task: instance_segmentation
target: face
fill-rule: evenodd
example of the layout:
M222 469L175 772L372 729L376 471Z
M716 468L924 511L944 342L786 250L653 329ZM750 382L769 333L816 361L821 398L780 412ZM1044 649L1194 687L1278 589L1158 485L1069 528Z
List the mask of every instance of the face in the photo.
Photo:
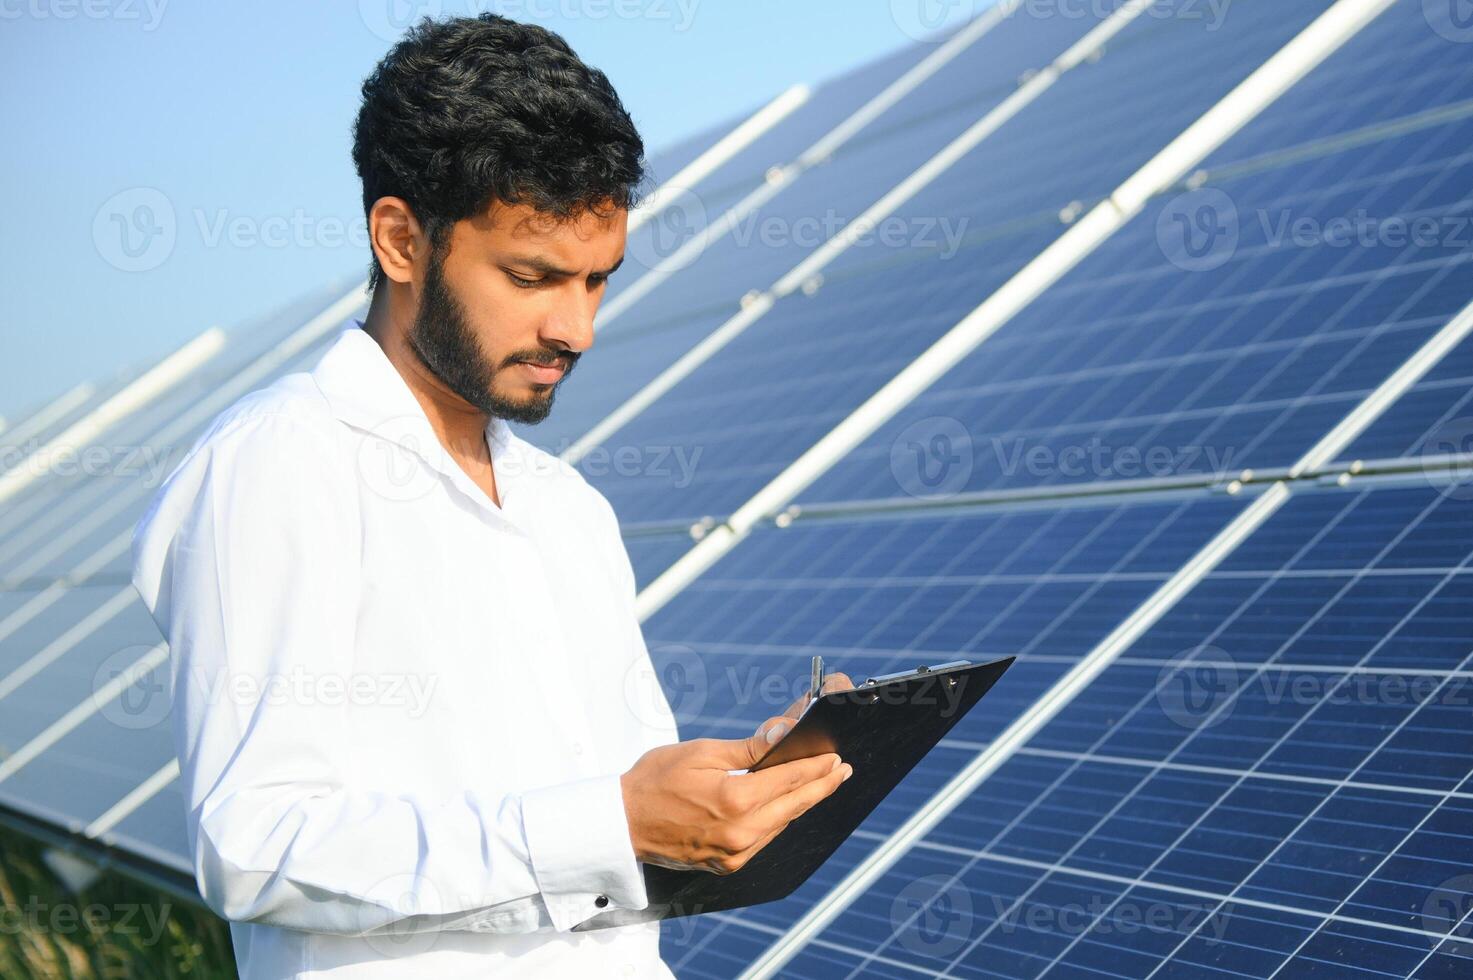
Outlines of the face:
M415 319L407 340L425 366L462 399L489 415L532 425L549 415L558 386L593 342L593 321L608 277L622 262L627 230L627 210L614 210L603 217L590 212L560 223L527 206L496 203L487 214L457 222L450 232L448 254L429 257Z

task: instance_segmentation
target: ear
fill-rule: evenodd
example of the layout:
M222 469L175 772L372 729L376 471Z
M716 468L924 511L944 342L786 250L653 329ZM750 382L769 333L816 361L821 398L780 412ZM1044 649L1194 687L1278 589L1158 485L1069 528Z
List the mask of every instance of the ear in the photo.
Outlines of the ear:
M371 245L385 276L393 282L406 283L413 280L415 259L428 254L429 244L413 211L405 200L395 197L384 197L375 201L369 213L369 232Z

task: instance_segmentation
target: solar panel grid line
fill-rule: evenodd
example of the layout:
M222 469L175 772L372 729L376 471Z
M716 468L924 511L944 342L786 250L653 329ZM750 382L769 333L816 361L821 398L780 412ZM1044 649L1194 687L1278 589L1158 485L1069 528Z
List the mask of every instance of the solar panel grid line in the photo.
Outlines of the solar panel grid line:
M1379 387L1367 398L1361 402L1315 447L1289 470L1292 477L1331 463L1364 430L1473 331L1473 304L1472 302L1421 347L1412 358L1405 362Z
M1422 376L1468 332L1473 311L1471 306L1448 324L1291 468L1291 473L1299 474L1330 461L1394 401ZM1288 498L1287 484L1276 484L1240 517L1237 528L1230 527L1227 539L1219 542L1233 547L1264 522ZM1097 652L1120 652L1133 636L1138 636L1186 590L1179 587L1172 596L1164 589L1160 595L1168 602L1157 605L1154 619L1150 603L1140 611L1145 614L1123 624L1114 643L1106 641ZM761 976L764 969L775 969L797 952L798 945L784 940L783 947L753 966L747 975ZM859 888L842 886L834 892L836 899L852 899L879 875L873 874L861 884L856 875L863 875L863 864L846 882ZM822 924L809 928L809 916L795 927L795 932L807 927L809 935L815 934ZM1107 664L1087 658L1081 665L1090 664L1096 675ZM812 911L831 919L835 914L821 913L822 906ZM1042 727L1043 716L1034 716L1034 725ZM1203 566L1196 575L1198 579L1212 566ZM1084 685L1072 686L1071 698ZM899 853L887 856L891 863L899 857ZM912 832L923 824L917 821L915 827L906 829ZM1337 46L1348 39L1348 35L1337 41ZM1089 676L1082 671L1077 680ZM952 806L958 797L950 796Z
M320 343L355 310L361 308L366 297L361 283L324 309L216 391L197 402L152 437L163 442L186 436L221 408ZM73 649L81 639L96 632L136 600L130 583L0 680L0 700L6 697ZM53 583L0 622L0 640L62 598L70 586L84 580L127 549L131 541L131 530L120 534L73 568L60 583ZM102 504L89 507L80 521L71 524L41 550L33 552L20 571L26 572L85 537L86 533L135 502L138 493L108 495ZM59 737L65 731L48 729L25 755L16 754L12 771L44 750L52 735ZM141 786L127 811L142 805L169 782L165 779L144 792ZM81 704L65 717L73 726L89 715ZM128 815L120 810L119 820Z
M12 695L17 689L74 648L79 641L93 634L137 601L137 594L131 583L112 595L46 645L0 679L0 702Z
M599 312L595 328L605 331L636 303L674 275L691 265L710 245L721 238L813 168L820 165L859 132L925 82L1010 15L1022 0L1005 0L982 13L805 150L792 162L774 166L765 180L675 250L656 267L648 269L640 279L609 300ZM580 451L570 458L576 460L587 447L574 444Z
M799 950L793 938L815 935L875 881L1041 729L1243 541L1266 522L1290 498L1289 482L1273 483L1212 542L1046 694L1031 711L1017 721L865 860L821 903L813 908L786 939L753 967L750 975L759 976L762 969L778 969ZM1473 307L1471 303L1363 401L1376 411L1361 411L1356 407L1289 470L1298 475L1330 462L1400 396L1473 330ZM1440 352L1437 357L1423 356L1426 351Z
M1446 792L1424 787L1342 778L1315 777L1295 774L1242 769L1138 758L1092 752L1070 752L1028 746L1019 750L1017 755L1081 763L1176 771L1221 776L1240 777L1334 789L1351 789L1382 793L1394 793L1439 798L1473 800L1473 792L1455 790Z
M780 297L789 295L847 250L867 231L898 209L974 148L1053 86L1067 72L1105 51L1107 45L1150 7L1154 0L1130 0L1052 62L1033 73L1010 95L919 168L915 173L887 193L776 282L771 291Z
M1392 120L1379 122L1344 133L1313 140L1280 150L1201 170L1194 174L1191 183L1204 186L1282 168L1290 165L1441 126L1473 116L1473 100L1464 100Z
M1066 946L1061 950L1052 963L1044 967L1044 972L1061 961L1114 906L1113 902L1109 907L1102 908L1087 928L1080 930ZM1321 527L1300 549L1301 555L1307 552L1331 534L1348 512L1343 512L1337 518ZM1095 822L1095 828L1102 826L1133 801L1134 793L1126 793L1102 816ZM1171 851L1172 847L1162 848L1156 860L1137 876L1143 884L1153 881L1149 876ZM1068 867L1068 861L1086 845L1090 833L1084 833L1057 863L1062 867ZM1179 833L1177 843L1183 841L1204 822L1213 811L1210 807L1198 815L1197 819ZM1045 883L1042 878L1017 898L1006 914L1014 912ZM1224 620L1203 638L1203 646L1210 646L1219 640L1230 621ZM1291 639L1280 646L1280 652L1286 649L1295 637L1305 635L1313 626L1315 622L1313 617L1304 619ZM1132 717L1155 698L1154 692L1145 695L1133 706L1123 713L1123 718ZM1307 719L1307 715L1297 721L1278 736L1277 745L1285 744L1289 739ZM1014 818L1014 824L1028 817L1042 802L1046 794L1040 794L1032 803ZM1357 575L1351 577L1341 584L1340 596L1348 594L1361 578ZM1166 757L1163 762L1169 763L1186 750L1187 740L1183 740ZM1262 581L1255 593L1260 596L1268 592L1277 579L1276 575ZM1064 770L1055 779L1053 787L1061 786L1064 781L1077 767L1077 763L1069 769ZM1409 526L1402 530L1402 535L1385 545L1382 550L1383 555L1412 530ZM1108 740L1113 730L1100 734L1092 748L1098 748ZM991 933L990 928L972 943L968 951L985 941ZM1198 931L1194 930L1179 942L1178 949L1190 942ZM1225 701L1214 709L1214 714L1222 712L1230 702ZM1360 663L1368 662L1373 652L1368 650ZM1238 775L1236 786L1247 780L1246 775ZM1283 847L1293 835L1285 835L1279 846ZM1399 729L1387 734L1385 741L1389 741ZM1162 965L1170 961L1171 955L1162 958ZM1224 903L1234 897L1230 894L1223 898ZM1310 915L1317 914L1303 909L1303 914ZM1273 753L1271 749L1262 754L1266 757ZM1203 922L1209 920L1210 916L1203 916ZM1330 603L1326 602L1322 608L1328 608ZM1000 839L1002 833L993 838ZM1257 671L1262 672L1263 667L1259 667ZM1428 810L1429 818L1433 811ZM1225 792L1221 798L1228 797Z
M812 251L772 285L743 304L743 308L688 351L575 442L561 456L573 465L678 385L770 311L778 299L791 294L851 248L889 216L893 214L1054 85L1061 76L1099 50L1145 10L1154 0L1132 0L1033 76L835 234ZM730 212L733 227L740 213L749 213L777 194L787 183L753 192L762 200L747 199ZM1018 4L996 6L973 23L989 29L1015 9ZM834 147L826 147L824 157L833 152ZM967 43L986 32L979 30ZM936 64L927 77L942 65Z
M983 857L990 863L1006 864L1041 872L1041 877L1056 874L1086 878L1133 888L1141 888L1218 902L1225 900L1224 893L1169 883L1154 882L1138 876L1127 876L1005 854L988 854ZM1321 920L1331 920L1353 925L1375 928L1425 939L1443 939L1442 935L1423 929L1351 916L1337 915L1331 917L1324 913L1308 911L1291 905L1241 897L1233 900L1245 906L1271 912ZM965 848L927 841L923 846L928 850L945 853L958 857L975 856Z
M1057 511L1020 522L990 516L979 526L958 526L952 518L923 523L887 519L871 530L869 521L841 522L847 535L813 538L814 531L763 531L769 544L793 533L808 534L810 542L786 545L783 565L772 572L777 585L770 584L761 565L732 569L718 578L705 577L698 588L717 591L730 576L762 582L759 593L772 599L764 603L726 603L717 598L714 607L741 609L709 631L721 636L772 635L770 626L751 629L748 624L773 624L802 645L801 653L822 651L829 636L837 632L849 657L861 657L866 650L879 656L884 644L875 637L905 637L901 663L925 662L928 630L936 627L937 645L945 644L952 660L960 650L971 658L990 656L993 646L1003 646L1031 666L1035 653L1048 650L1051 628L1009 629L1006 640L988 641L996 626L1020 614L1019 621L1067 622L1076 617L1090 636L1086 648L1115 621L1109 598L1095 599L1138 569L1161 567L1149 580L1129 593L1144 596L1175 567L1176 560L1152 561L1146 550L1160 554L1156 543L1185 513L1182 500L1150 507L1151 518L1116 520L1136 509L1080 508L1097 517L1059 522L1066 516ZM923 570L948 583L959 566L995 567L998 560L1038 566L1039 580L1066 569L1100 526L1108 524L1109 536L1080 567L1103 566L1085 578L1089 590L1034 588L1038 601L1010 587L994 588L997 577L987 573L955 576L954 585L929 590L912 588L912 574ZM1185 553L1216 529L1228 507L1218 505L1215 513L1182 524L1204 523ZM755 918L797 918L808 898L771 911L753 910ZM822 596L800 587L804 581L824 584L823 594L844 596L839 610L827 608ZM687 639L678 630L669 636L691 646L687 656L706 660L707 646ZM911 613L896 630L892 605L910 605ZM909 809L910 799L896 801L891 819L898 822ZM951 767L948 763L933 773L938 785ZM845 568L856 568L853 584L842 580ZM842 577L835 583L825 573L831 568ZM842 623L856 620L859 629L851 631ZM649 633L654 644L665 634ZM1056 633L1052 642L1071 642ZM1160 540L1168 552L1175 551L1167 540ZM831 557L816 556L827 547Z
M168 660L168 644L160 643L108 680L96 686L89 696L80 701L30 740L0 760L0 784L4 782L88 718L100 711L109 702L117 698L132 684Z
M1151 199L1175 184L1258 115L1393 4L1397 0L1341 0L1271 58L1135 174L1110 196L1115 208L1131 215L1139 214Z
M1275 403L1262 401L1258 394L1267 389L1297 361L1294 354L1343 336L1356 341L1305 390L1281 402L1284 407L1280 420L1288 416L1291 406L1310 403L1324 386L1382 335L1380 328L1362 328L1345 335L1322 331L1287 341L1288 353L1256 379L1240 397L1241 403L1260 408ZM1358 290L1346 298L1327 325L1348 315L1386 279L1401 273L1409 267L1408 252L1383 267L1355 278ZM1153 384L1144 388L1122 412L1126 416L1152 425L1141 438L1150 444L1176 420L1193 416L1192 410L1183 408L1152 417L1137 414L1133 407L1164 383L1172 372L1162 372ZM1385 318L1388 322L1405 323L1401 313L1453 272L1451 267L1439 265L1437 274L1428 278L1416 292L1403 301L1401 308ZM1202 407L1196 414L1213 419L1199 434L1199 440L1205 442L1224 426L1233 413L1231 409ZM1263 425L1238 452L1247 457L1276 436L1279 427L1277 423ZM1223 361L1202 384L1205 389L1225 378L1233 366L1234 361ZM1419 194L1419 201L1438 188L1438 180L1429 180ZM1439 361L1445 352L1432 345L1422 355ZM1279 314L1282 321L1298 311L1297 303ZM1347 266L1353 262L1354 254L1348 251L1340 265ZM1252 350L1252 345L1237 347L1240 356ZM1376 406L1361 406L1365 410L1381 414ZM1335 270L1320 281L1331 282ZM1308 461L1311 468L1320 465L1323 461ZM1356 424L1355 419L1345 419L1342 424ZM1307 254L1298 257L1297 261L1307 261ZM1067 431L1067 427L1058 427L1053 431ZM1178 359L1177 363L1186 364L1188 359ZM1409 364L1404 369L1416 369L1415 365Z
M345 318L367 300L366 281L354 285L344 296L330 305L248 370L249 385L229 384L230 399L238 397L309 347L324 338L329 330L339 326ZM44 538L56 524L49 525L44 522L27 524L26 531L30 538L5 537L0 526L0 560L5 560L7 550L13 552L33 547L35 542ZM793 106L785 103L782 115L775 114L763 120L766 126L754 128L744 135L744 139L728 146L722 153L729 156L792 111ZM105 505L117 510L132 502L125 498L109 498ZM218 396L205 402L216 412L229 403ZM170 435L157 437L163 441L178 437L183 427L176 425L167 430ZM96 519L97 510L89 508L85 519ZM186 417L198 421L200 413L196 411ZM669 184L657 188L653 195L660 195ZM32 565L37 564L37 553L32 551ZM50 546L52 553L58 549L53 541ZM0 487L5 476L0 473ZM656 208L647 205L652 214ZM30 515L15 514L17 518Z
M986 862L1035 872L1042 878L1053 874L1122 886L1128 895L1131 889L1142 889L1162 894L1214 902L1224 899L1222 893L1175 884L1163 884L1129 876L1073 867L1011 855L989 854L982 857ZM1235 900L1237 905L1281 916L1290 916L1360 927L1381 929L1421 940L1440 942L1445 938L1440 934L1418 928L1384 923L1353 916L1313 913L1288 905L1252 898ZM876 963L900 967L910 972L929 977L953 975L877 953L866 953L862 957L851 948L839 942L819 937L810 944L844 955L858 963L848 976L857 976L862 968L866 973ZM927 851L950 857L965 858L974 856L964 848L928 841L919 846ZM746 928L766 933L773 931L771 927L732 918L732 922ZM855 836L877 836L860 830ZM1107 974L1123 978L1126 974Z
M16 588L31 579L35 572L51 560L82 540L111 518L115 517L134 500L130 497L112 497L102 505L89 511L82 519L69 523L61 533L48 535L39 546L26 549L24 559L8 568L6 573L0 580L0 591ZM126 552L131 544L131 533L123 533L64 575L68 582L82 581L110 561ZM20 551L20 547L11 547L0 551Z
M100 839L155 795L176 780L180 774L179 761L174 757L146 780L86 826L82 831L84 836Z
M39 478L40 471L28 465L30 459L48 454L60 448L86 445L121 419L157 397L182 378L205 363L223 348L226 335L219 327L211 327L189 341L71 426L11 468L0 474L0 505Z
M641 206L629 215L627 231L634 231L668 207L682 189L692 187L706 179L769 130L783 121L811 97L812 90L806 84L798 84L788 88L666 181L646 198Z
M943 374L982 343L1139 213L1152 195L1141 196L1154 183L1152 194L1165 193L1193 168L1392 4L1393 0L1339 0L1128 179L1102 204L1091 210L1051 245L767 484L639 595L640 617L646 619L736 544L756 522L776 513Z
M1366 752L1362 761L1352 772L1352 776L1367 765L1378 749L1385 747L1418 715L1418 711L1414 710L1403 717L1401 721L1387 732L1376 749ZM1307 935L1279 968L1270 977L1277 977L1284 967L1320 933L1317 927ZM1403 844L1411 839L1439 810L1432 806L1403 838ZM1373 869L1363 877L1367 880L1372 879L1400 849L1401 844L1389 849ZM1437 588L1429 589L1423 599L1403 615L1402 624L1407 622L1430 601ZM1306 723L1310 715L1306 714L1291 725L1277 740L1275 747L1286 743L1292 734L1298 730L1300 726ZM1300 819L1299 827L1303 828L1313 817L1320 813L1333 797L1327 794L1311 812ZM1366 663L1397 629L1386 630L1381 640L1362 656L1360 664ZM1414 524L1408 523L1397 536L1382 549L1381 554L1386 554L1397 543L1412 531ZM1285 837L1264 862L1265 863L1286 846L1294 836L1292 832ZM1353 891L1340 900L1334 911L1337 913L1346 906L1355 893ZM1450 570L1445 574L1441 585L1445 585L1458 571L1468 567L1466 560L1461 569ZM1178 944L1178 950L1197 935L1195 930ZM1241 884L1224 899L1230 903L1241 887ZM1463 661L1464 670L1473 662L1473 654ZM1436 507L1438 502L1434 500L1427 508L1422 517ZM1341 595L1346 594L1351 586L1347 583L1342 590ZM1311 624L1307 622L1302 628L1301 632L1308 629ZM1160 860L1169 852L1170 848L1163 850ZM1271 749L1261 755L1265 758L1272 753ZM1163 965L1171 959L1169 954L1163 961ZM1441 794L1444 801L1448 798L1448 793ZM1226 702L1216 710L1221 710L1226 706ZM1205 812L1199 820L1207 818ZM1327 525L1325 533L1333 526ZM1267 590L1268 582L1262 587ZM1323 608L1329 608L1327 602Z
M99 390L92 381L83 381L49 402L15 420L3 431L10 442L17 443L29 439L90 399Z
M364 302L362 287L356 286L350 291L313 317L281 343L255 359L231 377L223 379L209 394L150 434L145 440L165 446L187 437L230 403L247 393L281 367L321 342ZM32 546L34 542L79 518L77 512L69 512L65 505L79 506L83 516L101 505L120 507L147 494L148 488L137 481L124 492L116 494L104 480L91 480L72 490L59 503L50 501L43 515L30 515L19 537L13 535L0 540L0 559L9 560L15 551Z

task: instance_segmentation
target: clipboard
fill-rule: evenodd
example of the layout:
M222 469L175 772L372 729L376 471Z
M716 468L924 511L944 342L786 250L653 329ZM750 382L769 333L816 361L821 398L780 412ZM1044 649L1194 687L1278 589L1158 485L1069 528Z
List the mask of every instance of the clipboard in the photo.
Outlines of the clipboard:
M741 869L729 875L642 865L649 905L641 910L617 909L598 914L574 927L574 931L588 931L739 908L782 899L796 890L825 862L925 755L977 704L1016 659L1011 657L979 664L962 661L871 678L850 690L815 697L789 733L752 767L752 771L823 753L837 752L855 771L835 792L788 825Z

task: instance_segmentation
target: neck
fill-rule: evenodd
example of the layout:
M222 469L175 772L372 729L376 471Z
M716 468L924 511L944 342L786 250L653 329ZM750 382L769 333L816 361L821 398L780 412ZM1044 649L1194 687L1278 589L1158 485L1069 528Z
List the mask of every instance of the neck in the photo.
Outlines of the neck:
M452 458L462 461L489 463L490 455L485 438L489 417L447 388L424 364L409 344L408 335L414 319L414 310L408 286L383 281L374 292L364 324L364 331L377 342L421 406L436 436Z

